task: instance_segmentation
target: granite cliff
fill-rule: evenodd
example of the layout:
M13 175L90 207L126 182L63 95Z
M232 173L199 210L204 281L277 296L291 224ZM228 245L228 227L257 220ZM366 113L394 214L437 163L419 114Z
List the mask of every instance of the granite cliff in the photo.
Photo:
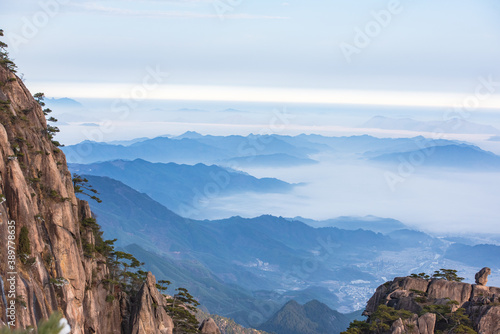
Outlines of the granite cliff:
M403 333L418 334L445 333L469 333L492 334L500 333L500 288L486 286L487 276L492 271L484 267L476 276L476 285L443 279L437 279L410 277L398 277L378 287L375 293L368 302L364 313L369 319L365 322L357 322L345 333L378 333L399 334Z
M0 327L7 324L20 328L36 327L39 321L58 310L67 320L74 334L100 333L154 333L171 334L173 330L172 318L163 310L164 298L157 289L154 276L148 272L145 281L136 294L130 295L109 283L110 268L104 256L94 251L96 244L95 225L85 223L92 222L93 218L88 203L76 197L72 177L67 167L65 156L52 139L42 106L36 101L20 79L8 68L0 65L0 258Z

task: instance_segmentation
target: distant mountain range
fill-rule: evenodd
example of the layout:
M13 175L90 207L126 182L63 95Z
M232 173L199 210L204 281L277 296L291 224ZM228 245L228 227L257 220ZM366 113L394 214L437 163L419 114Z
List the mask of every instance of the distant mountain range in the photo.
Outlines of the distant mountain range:
M50 108L53 112L51 115L58 119L58 125L66 125L69 123L82 122L84 126L88 126L91 124L95 124L92 126L99 126L96 123L96 118L89 116L88 109L84 105L77 101L73 99L64 97L66 98L45 98L46 107Z
M267 321L257 328L270 333L283 334L337 334L347 329L349 325L350 321L346 316L336 311L332 310L326 305L316 300L313 300L303 305L299 304L293 300L286 304Z
M448 248L445 255L446 258L468 264L469 265L473 265L477 263L478 259L480 259L482 265L486 266L497 267L499 266L500 252L500 246L484 244L477 245L471 246L458 243L455 243Z
M138 142L142 142L143 141L151 139L147 137L140 137L142 138L137 138L130 140L117 140L108 142L108 144L117 145L128 146L134 144Z
M307 159L309 155L320 151L309 147L295 146L286 142L278 136L262 136L250 135L246 137L240 136L204 136L190 132L183 135L171 138L163 136L136 142L127 146L85 141L75 145L71 145L63 148L69 162L80 163L90 163L120 159L133 160L138 158L154 162L171 162L192 164L201 163L213 164L223 161L227 164L228 160L235 158L246 158L256 156L271 156L277 154L284 154L296 158L298 162L303 163L303 159Z
M176 137L161 136L152 139L140 138L128 141L118 141L107 143L101 143L86 141L63 148L69 162L76 163L91 163L116 160L129 160L142 159L153 162L170 162L192 164L200 163L242 167L278 167L297 166L316 163L315 159L310 157L319 154L328 154L340 158L359 159L374 158L386 154L408 152L437 146L466 145L462 142L440 139L430 139L419 136L412 138L378 138L366 135L345 137L328 137L317 135L282 136L278 135L218 136L202 135L195 132L188 132Z
M490 141L500 141L500 136L493 136L488 139Z
M68 164L72 173L111 177L122 182L139 191L148 194L150 197L168 207L175 212L184 216L197 217L199 211L209 204L210 200L220 196L225 196L237 193L250 192L266 193L291 191L293 185L274 178L263 178L259 179L244 173L228 170L214 165L208 166L203 164L189 165L180 165L173 163L152 163L139 159L132 161L118 160L87 165L77 164Z
M313 227L319 228L320 227L335 227L340 229L351 230L363 229L386 234L395 231L408 228L407 226L401 222L397 220L389 218L383 218L372 216L367 216L363 217L340 217L333 219L318 221L301 217L295 217L292 219L301 221Z
M445 167L459 169L492 170L500 170L500 157L490 152L485 151L475 146L463 144L457 145L436 146L407 152L385 154L371 158L372 161L388 163L399 164L405 161L414 165L419 165L434 167Z
M361 126L364 128L374 128L390 130L401 130L422 132L439 133L475 134L500 134L500 130L492 126L479 124L467 121L463 119L455 118L445 121L419 121L408 118L390 118L382 116L375 116Z
M73 99L64 97L66 98L45 98L45 100L44 101L49 108L63 108L80 109L84 109L84 106L79 102Z
M323 151L325 150L325 146L330 148L336 153L341 155L350 154L357 156L369 157L387 153L402 152L414 150L418 148L448 145L460 143L456 141L443 139L431 139L420 136L409 138L380 138L366 135L335 137L327 137L315 134L307 135L303 134L295 137L284 137L286 141L297 142L297 146L300 142L307 142L316 145L322 145Z

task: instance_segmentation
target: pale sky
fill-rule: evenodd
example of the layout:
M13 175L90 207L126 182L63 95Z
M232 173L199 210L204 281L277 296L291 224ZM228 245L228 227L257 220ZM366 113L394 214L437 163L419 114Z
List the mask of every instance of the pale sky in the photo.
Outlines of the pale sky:
M212 100L233 98L263 101L274 100L300 100L341 103L357 102L356 91L361 94L363 104L377 104L414 105L445 105L459 96L474 94L480 76L500 81L500 4L493 0L388 1L370 0L345 1L201 0L107 0L96 1L74 0L20 0L0 2L0 28L4 29L11 55L18 65L30 90L45 91L48 96L91 97L123 95L144 82L149 69L158 69L169 76L162 79L161 85L150 90L147 97L204 100L208 95ZM499 108L497 90L484 107Z

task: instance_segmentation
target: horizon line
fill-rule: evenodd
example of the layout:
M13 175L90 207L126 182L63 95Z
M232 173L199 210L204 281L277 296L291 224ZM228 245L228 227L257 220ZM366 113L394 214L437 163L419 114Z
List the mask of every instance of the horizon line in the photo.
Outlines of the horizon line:
M500 94L485 94L479 95L474 92L467 94L460 92L436 92L414 91L334 89L289 88L277 87L186 85L155 85L154 89L144 85L116 83L34 82L27 84L31 91L43 91L47 97L64 98L87 98L147 100L226 102L252 102L275 103L315 104L403 107L414 107L427 108L431 107L461 109L465 112L471 112L475 110L490 111L500 111Z

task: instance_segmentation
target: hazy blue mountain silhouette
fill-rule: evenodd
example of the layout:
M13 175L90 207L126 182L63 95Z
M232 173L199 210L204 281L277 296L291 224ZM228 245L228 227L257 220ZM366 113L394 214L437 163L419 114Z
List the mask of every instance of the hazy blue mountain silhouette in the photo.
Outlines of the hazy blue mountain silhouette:
M301 221L313 227L335 227L340 229L353 230L362 229L382 233L388 233L407 228L407 226L400 221L390 218L384 218L372 216L359 217L345 216L321 221L318 221L301 217L295 217L292 219Z
M307 158L309 154L316 153L315 149L294 146L282 140L276 136L262 136L250 135L245 137L241 136L203 136L194 132L189 132L180 136L171 138L162 136L138 142L127 146L85 141L75 145L70 145L63 148L69 162L78 163L90 163L120 159L133 160L138 158L154 162L201 163L213 163L234 158L262 155L285 154L298 158Z
M458 118L453 118L448 120L436 121L419 121L409 118L392 118L381 116L375 116L361 126L365 128L374 128L394 130L400 130L415 131L435 133L450 133L473 134L496 134L500 133L500 130L490 125L479 124L471 122Z
M337 152L342 153L350 153L368 157L388 153L410 151L425 147L429 147L455 144L460 142L441 139L431 139L420 136L409 138L379 138L368 135L363 135L336 137L327 137L315 134L307 135L298 135L295 140L305 140L309 142L326 145Z
M166 162L197 163L203 161L211 161L215 159L226 159L231 157L225 151L199 142L196 140L187 138L178 140L165 137L157 137L126 146L86 141L75 145L70 145L63 148L69 162L82 163L89 163L122 159L128 160L141 159L156 162Z
M262 162L266 159L271 163L276 163L280 155L289 165L302 164L314 154L319 153L332 153L342 155L352 155L356 157L373 157L384 154L398 152L411 151L425 147L459 144L459 142L440 139L436 140L428 139L420 136L412 138L378 138L366 135L345 137L327 137L319 135L282 136L278 135L220 136L202 135L195 132L188 132L183 135L171 138L164 136L151 139L141 140L132 144L128 142L123 145L115 145L111 143L99 143L87 141L74 145L70 145L63 148L69 162L76 163L90 163L123 159L127 160L142 159L154 162L170 162L194 164L196 163L217 164L221 163L230 164L232 159L245 162L251 157Z
M500 157L490 152L485 151L475 146L471 145L462 144L460 145L453 145L439 146L406 152L386 154L371 158L372 161L388 163L399 164L403 161L411 162L415 160L418 165L434 167L445 167L461 169L496 170L500 169Z
M258 179L247 174L228 170L215 165L209 166L203 164L189 165L181 165L173 163L153 163L140 159L132 161L119 160L85 165L79 164L69 164L69 168L74 173L111 177L147 194L152 198L168 207L175 212L182 214L187 213L187 210L197 210L205 205L202 201L209 200L214 197L246 192L286 192L292 189L294 185L272 178L264 178Z
M45 98L45 100L44 101L49 108L57 108L66 109L70 108L79 109L84 109L84 106L79 102L73 99L65 97L66 98Z
M467 264L473 266L477 266L480 262L482 266L487 266L493 268L499 268L500 250L500 246L485 244L476 245L472 246L458 243L455 243L448 248L444 256L449 259Z

